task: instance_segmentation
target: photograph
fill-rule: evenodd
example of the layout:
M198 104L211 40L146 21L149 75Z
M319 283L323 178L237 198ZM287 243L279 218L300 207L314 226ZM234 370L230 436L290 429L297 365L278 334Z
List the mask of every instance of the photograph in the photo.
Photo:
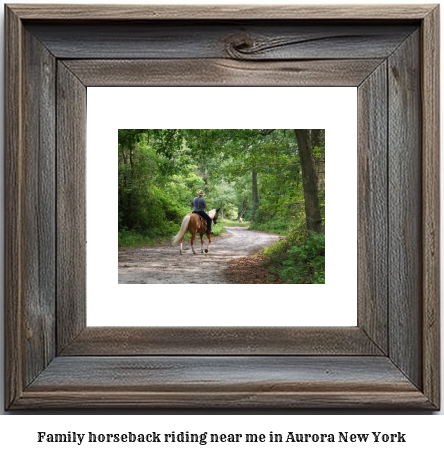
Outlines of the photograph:
M119 284L325 284L325 129L118 129L118 212Z

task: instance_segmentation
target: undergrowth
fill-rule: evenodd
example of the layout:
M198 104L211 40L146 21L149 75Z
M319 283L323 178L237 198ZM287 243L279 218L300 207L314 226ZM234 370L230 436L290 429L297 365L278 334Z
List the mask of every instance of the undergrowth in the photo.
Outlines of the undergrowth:
M251 223L249 229L253 230L264 231L270 232L282 235L286 235L289 229L291 221L288 217L276 216L271 219L266 221L257 221Z
M241 222L230 220L225 218L222 220L218 221L218 225L219 223L222 224L224 226L229 226L229 227L233 226L248 227L250 226L250 222Z
M286 238L277 242L271 246L265 249L265 264L269 266L271 271L282 279L285 283L292 284L325 284L325 235L322 233L308 232L304 223L296 223L288 230Z

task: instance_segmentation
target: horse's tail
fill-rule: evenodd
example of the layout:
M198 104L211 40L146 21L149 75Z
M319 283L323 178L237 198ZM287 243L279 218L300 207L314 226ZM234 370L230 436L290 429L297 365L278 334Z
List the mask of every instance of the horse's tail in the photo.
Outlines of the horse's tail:
M190 220L190 216L188 215L186 216L185 216L182 222L180 230L178 234L172 238L172 245L174 245L178 243L180 239L184 236L188 229L189 224Z

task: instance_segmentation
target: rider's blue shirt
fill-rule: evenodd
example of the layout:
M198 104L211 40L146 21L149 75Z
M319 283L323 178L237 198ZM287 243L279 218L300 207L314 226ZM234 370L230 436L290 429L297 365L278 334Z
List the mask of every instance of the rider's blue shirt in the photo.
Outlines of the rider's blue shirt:
M195 197L192 202L194 209L194 211L205 211L206 203L206 202L203 198L199 197Z

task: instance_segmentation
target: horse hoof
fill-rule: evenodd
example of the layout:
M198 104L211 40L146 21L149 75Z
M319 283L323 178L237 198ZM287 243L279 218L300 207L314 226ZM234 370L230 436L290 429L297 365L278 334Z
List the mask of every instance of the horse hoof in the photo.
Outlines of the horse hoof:
M208 249L205 249L205 253L208 253Z

